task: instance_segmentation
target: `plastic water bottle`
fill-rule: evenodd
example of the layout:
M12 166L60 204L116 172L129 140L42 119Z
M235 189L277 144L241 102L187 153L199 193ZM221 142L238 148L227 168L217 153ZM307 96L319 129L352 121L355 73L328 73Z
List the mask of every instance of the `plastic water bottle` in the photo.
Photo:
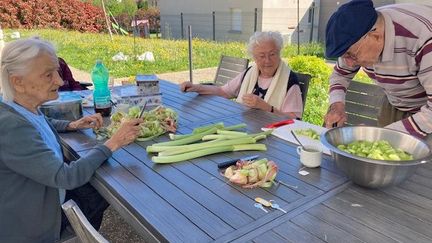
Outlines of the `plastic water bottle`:
M97 60L95 65L91 73L91 77L94 85L94 89L93 96L95 112L100 114L105 117L110 115L112 107L111 104L111 96L110 91L108 86L109 74L108 69L103 65L101 60Z

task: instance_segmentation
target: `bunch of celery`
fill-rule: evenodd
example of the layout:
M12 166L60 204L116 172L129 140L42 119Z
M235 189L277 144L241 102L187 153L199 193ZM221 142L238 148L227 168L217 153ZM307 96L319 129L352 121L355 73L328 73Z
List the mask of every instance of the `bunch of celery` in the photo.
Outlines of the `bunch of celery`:
M195 128L191 134L179 135L170 134L171 141L158 143L152 145L147 147L147 152L152 153L158 153L158 155L152 157L152 161L156 163L169 163L183 161L217 153L234 151L255 150L264 151L267 147L263 144L255 144L258 140L266 138L267 135L271 134L272 130L254 134L248 134L244 132L233 131L246 127L246 124L240 124L228 127L225 127L223 123L218 123L207 126Z
M162 134L166 132L175 132L177 127L177 113L171 109L159 106L154 109L149 111L145 111L142 117L144 122L140 124L140 133L137 140L140 141L144 141L149 140ZM119 129L121 123L127 120L137 118L139 118L140 108L136 106L129 108L128 113L120 112L115 112L111 117L111 122L109 126L101 128L95 131L99 140L103 139L108 138Z

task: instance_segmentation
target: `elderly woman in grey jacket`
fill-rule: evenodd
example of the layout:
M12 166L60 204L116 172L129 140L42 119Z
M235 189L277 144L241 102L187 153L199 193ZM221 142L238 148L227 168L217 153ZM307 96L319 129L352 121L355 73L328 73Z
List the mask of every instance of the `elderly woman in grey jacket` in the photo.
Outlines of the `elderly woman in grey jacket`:
M95 171L115 150L134 141L140 131L138 126L142 120L138 119L124 123L118 131L106 142L93 148L84 156L79 159L68 164L63 161L63 156L57 132L72 131L78 129L100 127L102 123L102 117L98 114L88 116L72 122L47 119L38 109L41 103L58 98L58 89L63 83L57 71L59 67L58 60L52 45L45 41L31 38L14 41L4 47L1 57L1 79L3 100L0 104L0 236L0 242L54 242L59 240L62 225L61 206L65 199L71 197L68 193L73 189L80 187L88 182Z

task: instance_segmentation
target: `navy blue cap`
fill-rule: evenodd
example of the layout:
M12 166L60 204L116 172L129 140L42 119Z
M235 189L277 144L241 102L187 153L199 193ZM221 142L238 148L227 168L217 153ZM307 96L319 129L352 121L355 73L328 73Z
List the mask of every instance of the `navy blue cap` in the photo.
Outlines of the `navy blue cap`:
M327 58L336 58L342 56L346 51L372 28L376 22L378 16L371 0L354 0L342 5L330 18L326 27L326 49L325 54Z

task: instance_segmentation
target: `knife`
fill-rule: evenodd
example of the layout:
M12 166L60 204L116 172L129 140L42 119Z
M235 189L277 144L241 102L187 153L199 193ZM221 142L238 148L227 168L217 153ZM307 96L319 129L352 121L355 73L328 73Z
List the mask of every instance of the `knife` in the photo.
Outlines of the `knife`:
M219 169L231 166L231 165L235 165L237 161L241 160L246 161L253 160L259 157L259 155L253 155L251 156L243 157L234 159L230 159L225 161L218 164L218 167Z
M290 124L294 123L294 120L292 119L287 119L289 120L285 120L269 124L264 127L267 128L276 128L281 126Z

